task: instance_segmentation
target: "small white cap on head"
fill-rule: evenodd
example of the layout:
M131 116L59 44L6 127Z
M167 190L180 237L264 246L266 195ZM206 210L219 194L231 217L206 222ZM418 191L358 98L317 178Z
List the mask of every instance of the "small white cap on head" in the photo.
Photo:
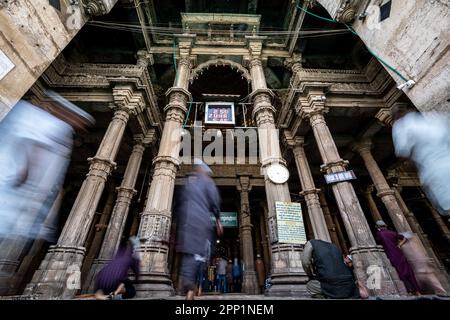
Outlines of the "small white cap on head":
M378 220L376 223L376 226L379 227L387 227L386 223L382 220Z

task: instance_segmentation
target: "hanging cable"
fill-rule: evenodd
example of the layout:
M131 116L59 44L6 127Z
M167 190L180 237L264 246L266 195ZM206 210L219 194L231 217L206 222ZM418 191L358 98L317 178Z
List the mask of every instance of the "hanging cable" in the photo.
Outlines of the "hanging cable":
M372 51L366 46L368 52L372 54L377 60L388 68L396 74L403 80L406 82L409 80L405 77L397 70L382 59ZM338 21L324 17L315 14L311 12L300 6L299 5L299 0L297 0L297 5L296 3L297 8L310 15L328 22L340 23ZM361 38L355 30L351 27L344 23L348 30L352 33L360 38Z

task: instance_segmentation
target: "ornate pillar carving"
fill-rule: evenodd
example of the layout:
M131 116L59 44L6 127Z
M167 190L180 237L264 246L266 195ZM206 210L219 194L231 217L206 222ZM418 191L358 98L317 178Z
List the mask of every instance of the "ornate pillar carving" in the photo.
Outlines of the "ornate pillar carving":
M446 292L438 279L438 269L434 260L430 258L422 242L419 238L417 233L413 231L395 195L395 191L391 189L379 167L371 153L372 144L368 139L354 144L354 150L358 152L364 161L366 167L377 190L377 196L381 198L393 223L396 230L400 233L408 234L408 242L401 248L413 269L419 284L424 290L431 290L436 293Z
M249 57L249 67L252 78L252 92L250 96L253 106L252 116L256 121L258 129L259 145L259 151L261 163L261 170L265 180L265 188L267 200L270 238L272 250L272 287L267 290L266 294L271 295L281 295L281 296L302 294L306 293L305 285L308 279L301 265L301 254L303 247L300 245L278 243L276 214L275 209L275 201L291 202L290 195L287 182L279 184L274 183L267 177L267 168L274 163L285 165L285 161L281 155L279 137L274 118L275 108L272 106L271 99L274 95L267 87L261 60L261 56L262 43L264 38L255 36L247 36L250 56Z
M92 267L90 268L86 283L86 287L89 291L94 289L96 275L112 258L116 252L120 244L128 214L132 198L136 194L135 185L139 171L146 145L152 143L154 136L154 130L153 130L144 138L143 134L134 136L134 145L130 156L127 165L120 187L116 188L117 192L117 199L112 212L111 217L106 229L106 233L97 258L93 262Z
M251 189L250 180L248 176L239 177L239 184L237 188L240 193L241 206L240 215L240 230L243 254L242 255L243 274L242 291L248 294L256 294L259 292L257 278L255 271L252 232L251 216L249 198L249 192Z
M310 218L315 239L319 239L324 241L331 242L331 239L320 203L318 194L321 190L316 188L314 182L304 148L304 137L291 137L289 132L285 132L285 136L287 144L293 151L296 164L301 184L302 190L300 194L304 196L308 209L308 214Z
M144 210L141 215L138 237L145 242L140 247L141 265L141 276L136 288L138 297L155 296L166 296L174 294L172 283L168 266L169 240L171 227L172 205L176 174L180 163L179 154L181 143L182 126L187 110L187 104L191 99L191 95L188 91L188 81L192 63L189 53L192 38L186 37L179 40L180 57L174 84L166 93L169 102L164 109L166 113L165 122L160 142L158 154L153 160L154 170L153 175L148 192Z
M405 293L405 289L396 272L391 265L381 247L377 246L351 183L347 181L332 184L332 189L336 199L351 245L350 251L354 260L354 271L357 278L366 284L371 268L381 269L381 273L380 285L374 287L371 291L371 295L396 295ZM324 113L327 112L324 101L324 92L320 89L312 89L307 92L307 98L300 101L300 114L303 118L308 119L313 131L322 159L324 163L320 168L326 173L331 173L345 171L348 162L343 160L340 156L324 117Z
M364 193L364 195L367 201L368 206L374 222L379 221L377 220L382 220L382 218L377 206L373 198L372 193L374 189L374 187L375 186L371 185L367 187Z
M142 111L144 104L142 96L134 93L130 86L116 86L113 93L116 103L113 107L114 114L95 156L88 159L90 166L88 174L82 185L71 211L56 245L51 246L46 256L25 290L24 294L34 294L44 297L53 297L68 298L73 297L80 288L81 282L79 275L86 251L84 245L108 176L116 166L115 159L130 115Z

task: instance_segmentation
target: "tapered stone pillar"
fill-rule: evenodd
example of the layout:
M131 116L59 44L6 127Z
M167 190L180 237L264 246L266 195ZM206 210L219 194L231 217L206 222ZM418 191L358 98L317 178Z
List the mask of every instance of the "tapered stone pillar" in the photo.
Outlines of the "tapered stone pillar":
M71 211L56 245L51 246L39 268L35 273L31 282L25 289L24 294L35 294L43 298L57 297L62 298L72 298L80 288L81 283L80 272L86 250L84 246L94 215L108 176L115 167L115 159L129 118L135 108L127 106L120 106L115 109L113 118L108 127L96 154L93 158L89 158L90 167L87 176L82 185Z
M377 190L377 196L380 197L385 206L395 228L400 233L407 234L408 240L402 247L402 250L415 273L416 278L422 290L430 291L436 293L441 293L445 292L443 287L438 278L438 269L435 262L428 254L422 242L417 235L412 229L408 221L395 196L395 191L391 189L379 167L371 153L372 142L365 140L354 145L354 150L358 152L364 161L366 167Z
M369 286L372 295L396 295L405 293L405 289L396 272L391 265L384 252L381 246L377 246L351 183L347 181L335 183L331 186L351 244L350 253L352 254L354 263L354 271L357 278L365 283L369 280L374 279L368 275L374 270L377 270L377 283ZM322 90L318 89L312 89L307 92L307 99L301 98L300 103L300 116L308 120L312 128L320 154L324 163L321 167L322 171L328 174L336 172L341 172L346 170L347 161L345 161L341 158L325 120L324 114L327 110L324 104L324 94Z
M266 227L266 221L265 221L263 213L259 213L259 220L261 237L262 255L265 267L266 273L267 276L267 272L270 267L270 256L269 249L267 232Z
M243 176L239 178L239 184L237 188L240 193L240 231L243 251L242 258L243 279L242 280L242 291L247 294L258 294L258 285L254 262L252 231L251 216L249 200L249 192L251 189L250 181L249 177Z
M87 291L87 281L90 269L99 252L105 234L107 229L108 222L110 218L114 204L115 196L115 184L111 181L108 186L108 193L105 205L102 212L96 214L101 214L97 222L93 227L93 235L92 235L89 244L89 236L85 245L88 249L81 271L82 283L84 283L82 286L82 290Z
M307 160L304 148L304 137L293 137L287 132L285 132L285 136L287 144L293 151L302 189L299 195L303 195L308 209L308 213L312 226L315 239L319 239L324 241L331 242L330 235L328 231L326 222L321 208L318 194L321 190L316 188L314 182L309 166L308 160Z
M327 225L331 240L331 242L338 246L341 251L342 252L346 252L345 245L344 247L341 245L337 231L337 227L333 219L333 217L330 211L326 202L325 195L324 195L322 190L321 190L318 195L320 205Z
M373 186L371 185L372 186L368 186L364 193L370 212L372 216L373 221L375 222L382 219L381 215L375 202L372 195L373 190Z
M268 167L274 163L285 165L285 160L282 158L280 148L280 141L274 118L275 109L272 105L271 100L274 95L267 87L261 60L260 58L263 38L259 37L247 37L250 55L249 60L249 66L252 79L252 92L250 96L253 106L252 115L256 122L258 128L259 148L259 152L261 164L261 170L265 180L265 188L267 200L270 238L272 250L272 286L266 292L267 295L273 295L282 296L307 294L305 284L309 280L301 264L301 253L303 249L303 245L279 243L277 229L277 222L275 208L275 201L291 202L291 199L287 182L278 184L274 183L268 178L267 171Z
M117 250L121 241L132 198L136 194L135 185L142 160L142 157L145 149L145 145L153 140L153 133L145 139L141 134L134 137L134 145L128 161L121 185L117 189L117 199L111 214L111 217L107 226L105 236L102 243L98 257L94 260L89 272L86 283L86 288L90 291L94 290L96 275L113 257Z
M450 243L450 231L446 224L445 223L442 217L438 212L432 205L428 199L427 199L425 194L421 191L421 194L423 198L423 202L427 207L436 223L444 238Z
M177 75L173 87L166 92L169 102L165 108L166 116L158 154L153 160L154 168L153 177L148 192L144 210L141 215L138 237L145 242L140 247L141 267L141 274L139 282L136 287L137 297L160 296L168 296L174 294L168 266L169 240L171 227L172 205L176 173L180 164L179 155L181 143L182 126L187 110L187 102L191 100L191 94L187 91L191 62L189 56L189 41L180 43L180 53L181 57L178 63Z

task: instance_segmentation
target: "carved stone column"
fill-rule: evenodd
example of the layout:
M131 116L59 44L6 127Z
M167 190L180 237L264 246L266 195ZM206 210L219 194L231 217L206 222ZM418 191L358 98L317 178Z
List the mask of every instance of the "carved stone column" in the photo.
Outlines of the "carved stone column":
M364 193L365 197L367 201L368 206L374 222L379 221L377 220L382 220L382 218L377 206L372 196L373 189L374 189L373 185L369 185L371 186L368 186Z
M171 227L172 209L172 204L176 174L180 163L179 156L181 141L182 126L187 110L187 104L191 99L191 95L188 91L188 80L191 67L191 61L189 56L190 42L180 42L180 51L181 57L178 63L177 75L173 87L166 92L169 102L165 108L166 116L158 153L153 161L154 167L153 177L148 192L144 210L141 215L138 237L144 241L140 248L141 264L141 274L139 282L136 287L137 297L160 296L174 295L172 283L168 267L169 240Z
M254 264L254 256L253 247L252 230L251 217L249 199L249 192L251 189L250 181L249 177L243 176L239 178L239 184L237 188L240 193L241 204L240 217L240 231L243 251L242 256L243 257L242 262L243 273L242 288L243 292L247 294L258 294L258 284Z
M93 240L88 245L89 237L85 244L86 248L89 248L82 267L81 272L83 287L82 285L82 290L87 290L86 281L89 277L88 274L94 261L97 256L101 246L107 227L108 222L111 215L114 204L115 196L115 184L110 181L108 188L108 194L105 206L100 214L100 218L94 226L93 235L90 240Z
M322 190L321 190L318 195L320 205L327 225L331 240L331 242L338 246L342 252L346 252L347 250L344 242L344 247L340 242L337 230L339 226L336 225L333 219L333 217L328 207L325 196Z
M268 238L266 226L266 221L263 213L259 213L259 218L261 237L262 255L265 267L266 273L267 275L267 272L270 267L270 255L269 251Z
M354 263L354 271L357 278L365 283L369 277L368 273L375 268L380 271L379 285L375 286L371 286L371 295L396 295L405 293L404 285L400 281L396 272L391 265L384 252L381 246L377 246L371 232L353 187L351 183L347 181L332 184L332 189L351 244L350 253L352 254ZM321 168L326 174L337 172L341 172L346 170L347 161L344 161L340 156L324 117L326 111L323 91L318 89L312 89L307 92L307 99L300 99L300 114L303 118L308 119L313 131L322 159L324 163Z
M89 158L90 167L86 178L83 183L67 220L56 245L51 246L39 268L35 273L31 282L24 291L25 294L36 294L43 297L57 297L68 298L73 297L80 288L80 271L84 258L86 250L84 246L94 215L108 176L116 165L115 160L129 117L139 106L132 104L115 106L114 116L108 127L96 154L93 158ZM133 95L130 90L126 94Z
M370 150L372 146L371 142L367 140L358 143L354 145L354 150L358 152L364 161L366 167L378 192L377 196L381 198L385 206L397 232L409 234L407 243L401 248L411 266L414 271L417 280L422 289L438 293L446 292L438 279L438 269L435 262L429 256L422 242L417 235L411 228L395 196L395 192L390 187L372 155Z
M121 185L117 189L117 199L112 212L98 257L94 261L88 275L86 283L86 287L90 290L94 289L96 275L112 258L116 252L120 244L132 199L136 192L135 186L146 144L150 143L153 139L153 130L152 133L145 138L141 135L135 136L133 149L128 161L127 165Z
M252 92L250 96L253 103L253 110L252 115L256 121L258 128L259 147L262 173L264 176L268 210L268 215L270 232L270 238L272 249L272 287L265 294L282 296L307 294L305 284L309 280L301 265L301 253L304 247L299 245L279 243L278 240L275 206L275 201L291 202L290 194L287 183L277 184L273 183L267 176L267 168L273 163L285 165L285 161L281 156L279 136L275 125L274 114L276 109L272 106L271 99L274 94L267 87L261 60L262 37L247 37L250 52L249 63L250 72L252 77Z
M423 203L426 205L442 234L445 239L450 243L450 231L446 224L445 223L442 217L438 212L432 205L428 199L427 199L425 194L421 191L420 191L422 195L423 199Z
M323 214L318 195L320 189L315 188L314 180L313 179L306 156L304 148L304 137L291 137L287 132L286 135L287 144L293 151L296 164L301 184L302 190L300 194L304 196L308 209L308 214L310 218L315 239L319 239L324 241L331 242L330 235L328 231L326 222Z

